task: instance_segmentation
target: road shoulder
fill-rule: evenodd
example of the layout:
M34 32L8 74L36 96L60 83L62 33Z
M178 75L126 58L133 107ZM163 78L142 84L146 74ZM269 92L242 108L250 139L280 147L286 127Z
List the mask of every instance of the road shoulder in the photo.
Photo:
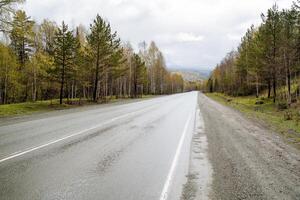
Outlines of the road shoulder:
M291 144L300 150L300 128L299 124L300 120L298 110L294 105L287 109L279 109L277 104L274 104L272 100L267 98L257 98L252 96L244 97L233 97L229 96L219 93L207 93L206 96L222 104L242 113L246 117L251 120L258 125L268 130L273 131L275 135L283 138L287 143Z
M230 108L220 104L210 99L201 93L199 99L200 109L203 115L205 126L205 130L208 140L208 146L209 158L213 167L212 199L300 199L300 154L299 150L285 143L282 138L273 134L272 131L260 126L246 118L240 113Z
M208 147L207 136L205 132L205 127L202 114L199 107L198 102L197 103L197 107L195 115L195 120L192 139L190 154L189 172L187 176L187 181L183 188L181 200L203 200L210 199L211 188L212 180L212 166L209 160L208 155Z

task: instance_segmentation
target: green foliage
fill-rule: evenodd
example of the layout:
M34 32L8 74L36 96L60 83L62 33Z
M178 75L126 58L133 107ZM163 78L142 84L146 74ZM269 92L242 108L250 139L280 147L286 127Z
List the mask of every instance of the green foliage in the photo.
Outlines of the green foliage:
M254 95L258 98L266 90L268 98L273 97L273 102L278 101L285 101L290 106L293 99L298 99L300 95L298 91L293 91L293 84L296 84L299 89L298 77L300 73L300 28L300 10L295 2L291 9L279 10L276 4L268 10L266 14L262 14L262 23L257 27L251 26L242 39L237 51L232 52L227 55L215 69L212 73L207 83L207 90L211 92L220 92L234 96L241 96Z
M91 50L92 58L94 58L95 68L95 78L94 83L93 100L97 102L99 94L98 88L99 83L100 69L102 72L102 76L106 76L106 81L109 72L107 66L109 66L111 61L116 61L112 57L115 52L115 50L119 47L120 41L117 37L117 33L112 33L111 28L109 23L105 22L106 21L97 14L95 21L90 25L90 29L91 33L87 36L87 40ZM99 68L102 67L102 70Z
M20 89L20 86L18 82L18 78L20 75L19 71L17 69L17 61L16 57L12 51L11 50L11 49L0 43L0 102L4 104L8 102L15 102L18 97Z
M29 55L32 51L34 33L33 31L34 21L30 20L30 17L27 17L25 11L18 10L14 16L14 18L12 24L12 29L10 37L12 42L11 41L12 46L16 53L18 57L20 65L20 69L24 69L26 61L28 60L30 55Z
M141 96L143 93L143 85L146 83L144 82L146 79L146 68L145 64L141 59L139 55L135 54L133 56L133 91L132 95L133 97L137 97L139 93Z
M74 53L77 46L76 41L73 35L72 31L68 31L68 27L63 21L62 26L62 27L58 29L55 35L54 44L54 57L56 66L57 66L59 77L61 77L62 71L65 70L65 75L67 76L71 76L72 70L72 68L74 64L74 59L75 55Z
M278 102L277 104L277 108L280 110L284 110L288 109L288 104L285 102Z
M75 54L75 50L78 46L77 45L76 39L74 37L72 32L68 30L68 26L63 22L62 23L62 27L58 29L57 33L56 33L54 41L54 56L56 67L57 67L54 72L56 72L55 74L59 77L61 86L60 95L60 104L62 104L62 100L64 96L64 85L66 80L73 76L75 72L74 65Z
M43 21L39 28L39 33L41 37L43 46L45 52L52 56L54 55L54 42L58 27L57 27L56 23L48 20L43 20Z
M123 44L117 33L111 30L111 25L97 14L88 32L83 25L77 26L75 30L69 30L67 25L63 22L61 27L57 26L55 22L44 19L40 25L36 23L22 10L14 12L14 5L23 1L14 0L0 1L0 19L7 19L6 29L11 31L5 33L10 37L10 45L0 44L0 104L6 104L30 101L36 102L44 100L59 99L61 105L64 98L71 105L74 99L89 99L97 102L120 98L146 96L152 94L169 94L183 91L185 85L181 75L174 75L167 70L163 55L154 42L148 46L144 43L143 47L138 54L134 52L129 43ZM10 9L9 12L2 12L4 9ZM12 19L9 17L14 14Z

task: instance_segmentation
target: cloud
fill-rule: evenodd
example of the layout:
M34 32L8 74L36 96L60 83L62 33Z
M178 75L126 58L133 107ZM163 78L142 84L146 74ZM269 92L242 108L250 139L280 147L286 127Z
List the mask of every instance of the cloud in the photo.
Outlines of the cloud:
M178 33L176 36L177 41L182 42L198 42L203 40L205 38L201 35L196 35L192 33L188 33L180 32L182 33Z
M178 43L183 43L188 42L192 43L193 42L197 43L202 41L204 40L204 36L190 32L189 33L185 32L181 32L177 33L171 34L166 34L158 35L153 39L162 45L166 45L175 44L181 45Z
M81 23L88 27L97 13L98 13L110 22L113 29L117 31L121 38L125 41L130 41L136 48L138 43L145 40L147 42L154 40L164 53L169 67L173 66L191 68L213 68L225 55L239 44L240 38L252 24L257 25L260 23L260 14L267 11L275 2L275 0L150 0L57 0L27 0L23 7L32 18L40 22L44 17L55 21L59 23L64 19L72 28ZM276 0L280 8L287 8L291 6L293 0Z
M240 41L242 36L243 35L237 34L228 33L227 36L229 40L236 41Z

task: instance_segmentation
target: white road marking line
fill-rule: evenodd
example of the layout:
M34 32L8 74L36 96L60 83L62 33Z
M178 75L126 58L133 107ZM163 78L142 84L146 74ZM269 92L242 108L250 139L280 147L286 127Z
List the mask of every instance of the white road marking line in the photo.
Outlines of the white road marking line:
M174 175L175 170L178 163L179 156L181 152L182 147L185 139L191 119L191 116L189 116L189 117L185 124L182 136L181 136L175 155L169 172L165 183L161 194L160 196L160 200L167 200L168 198L169 187L170 187L172 179Z
M115 118L109 120L99 125L95 126L92 127L75 133L67 136L50 142L36 147L34 147L24 151L18 151L12 154L12 155L2 159L0 159L0 163L7 161L12 159L23 155L40 149L44 148L48 146L62 141L82 134L89 131L102 127L117 120L121 119L140 112L144 112L143 111L153 107L157 105L153 105L144 109L133 112L119 116Z

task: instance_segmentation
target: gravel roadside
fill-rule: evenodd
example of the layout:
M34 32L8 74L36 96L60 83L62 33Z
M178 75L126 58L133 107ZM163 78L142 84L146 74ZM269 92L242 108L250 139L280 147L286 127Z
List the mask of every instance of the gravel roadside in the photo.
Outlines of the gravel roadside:
M282 138L277 134L266 129L244 117L241 113L220 104L199 93L199 102L200 110L203 116L208 143L208 154L213 170L213 178L210 199L224 199L228 200L241 199L266 199L279 200L300 199L300 151L282 141Z

